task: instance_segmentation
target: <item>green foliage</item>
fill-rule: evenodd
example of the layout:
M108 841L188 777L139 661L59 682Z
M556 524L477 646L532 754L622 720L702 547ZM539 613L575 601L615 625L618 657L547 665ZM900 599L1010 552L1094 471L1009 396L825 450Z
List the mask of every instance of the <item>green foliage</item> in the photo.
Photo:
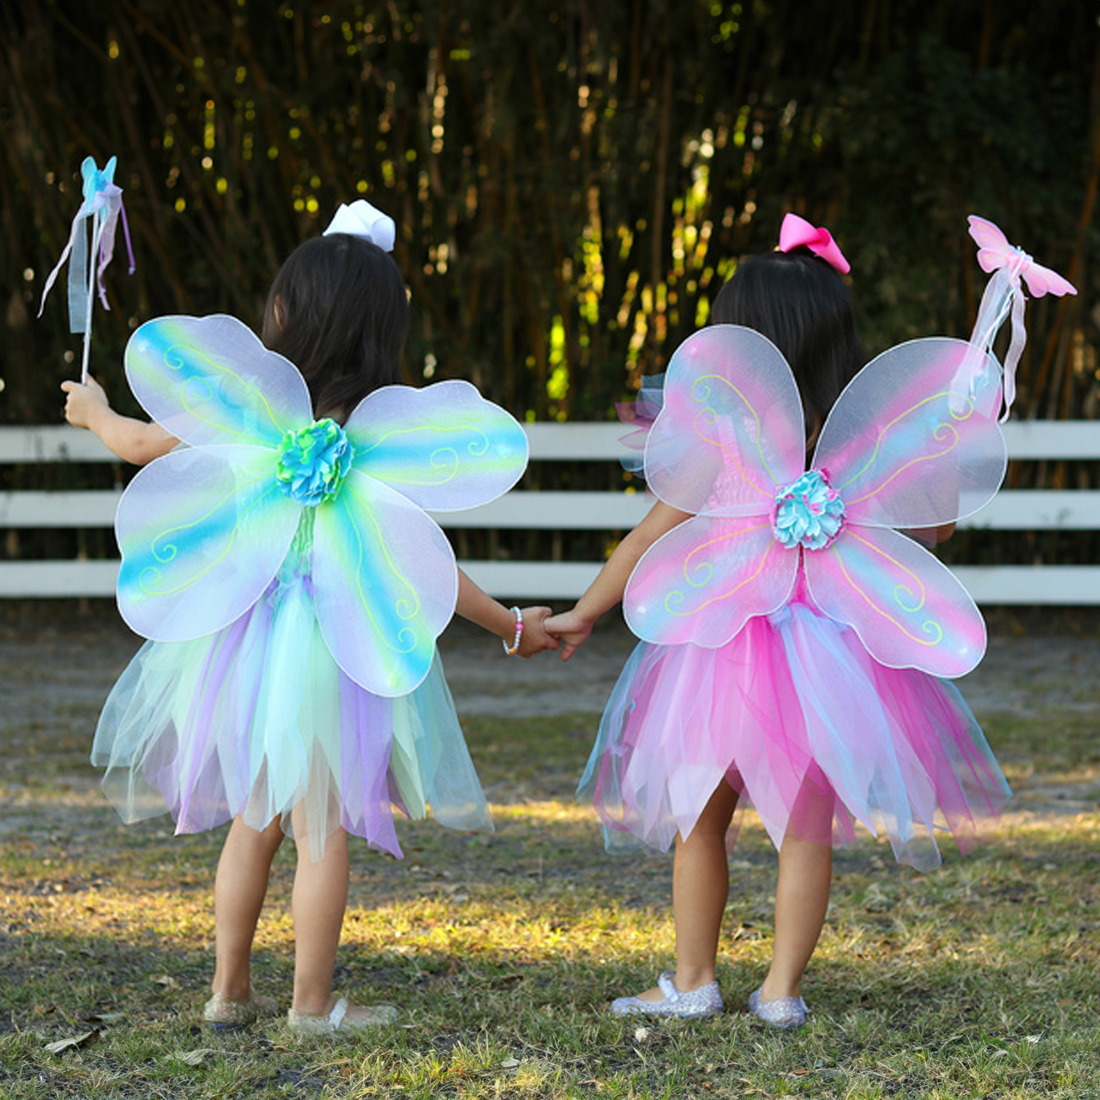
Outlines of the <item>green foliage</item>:
M108 275L113 314L97 313L94 369L120 392L119 355L130 327L160 313L228 311L253 322L275 269L294 244L322 229L338 202L363 195L394 216L400 229L396 257L410 287L416 316L408 364L412 377L466 376L520 415L602 419L642 373L660 369L676 344L706 316L706 304L742 254L773 247L781 214L791 208L833 229L855 264L853 282L869 341L876 349L915 333L968 331L978 281L964 216L978 210L1082 287L1082 301L1031 311L1031 354L1023 370L1025 404L1046 415L1095 414L1095 331L1083 317L1096 274L1084 263L1095 243L1088 197L1096 182L1095 14L1078 0L859 4L800 0L639 0L635 2L435 0L165 3L152 0L3 4L0 62L2 297L5 307L5 422L54 421L62 354L76 345L64 332L64 291L33 321L43 279L59 252L79 198L75 174L84 155L117 156L140 265L132 279L117 264Z

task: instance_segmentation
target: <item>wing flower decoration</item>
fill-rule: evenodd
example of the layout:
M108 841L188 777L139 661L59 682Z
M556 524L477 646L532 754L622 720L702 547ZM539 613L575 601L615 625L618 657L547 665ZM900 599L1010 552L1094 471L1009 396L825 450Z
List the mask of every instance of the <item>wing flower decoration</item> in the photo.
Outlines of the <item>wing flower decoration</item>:
M337 663L353 680L382 697L407 694L428 674L438 636L453 614L457 595L456 563L448 539L423 509L458 510L490 501L515 485L527 462L527 439L518 422L463 381L445 381L420 389L390 385L367 396L341 426L331 419L314 420L307 385L293 363L267 350L247 327L228 315L199 318L176 316L142 324L127 345L125 363L131 387L148 414L188 445L155 460L137 474L121 499L115 527L122 552L117 601L128 625L147 638L171 642L209 635L235 621L257 602L279 573L298 533L312 531L311 557L303 563L323 637Z

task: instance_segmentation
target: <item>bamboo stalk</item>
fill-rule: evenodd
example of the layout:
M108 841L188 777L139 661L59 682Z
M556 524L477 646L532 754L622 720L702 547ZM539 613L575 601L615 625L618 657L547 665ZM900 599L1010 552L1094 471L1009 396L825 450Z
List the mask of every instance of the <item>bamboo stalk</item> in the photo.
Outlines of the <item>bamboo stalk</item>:
M1092 97L1092 159L1078 221L1074 248L1065 277L1072 283L1077 284L1087 245L1087 235L1093 219L1097 194L1100 183L1100 43L1098 41L1094 63ZM1070 314L1077 306L1077 299L1066 296L1058 300L1054 322L1047 340L1041 367L1034 388L1029 411L1034 414L1047 379L1055 362L1063 363L1063 369L1071 369L1065 351L1068 346L1062 339L1062 333L1067 327ZM1059 347L1063 353L1059 357Z

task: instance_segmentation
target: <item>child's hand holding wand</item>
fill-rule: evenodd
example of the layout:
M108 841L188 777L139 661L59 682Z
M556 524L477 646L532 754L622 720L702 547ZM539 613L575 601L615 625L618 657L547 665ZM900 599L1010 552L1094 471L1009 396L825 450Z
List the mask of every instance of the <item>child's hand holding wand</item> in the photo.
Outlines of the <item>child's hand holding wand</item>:
M112 452L125 461L137 465L144 465L174 448L179 441L159 425L119 414L111 408L107 395L98 382L89 376L86 382L66 381L60 385L66 396L65 418L74 426L92 431Z

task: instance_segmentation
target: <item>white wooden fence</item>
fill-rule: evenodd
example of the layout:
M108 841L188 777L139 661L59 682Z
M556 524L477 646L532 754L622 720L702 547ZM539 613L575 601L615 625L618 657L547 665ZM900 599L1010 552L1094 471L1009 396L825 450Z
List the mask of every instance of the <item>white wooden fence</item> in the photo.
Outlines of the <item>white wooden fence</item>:
M515 491L481 508L435 517L447 529L625 530L635 525L649 507L644 493L620 491ZM1051 565L952 566L977 602L985 604L1100 605L1100 565ZM984 509L959 525L1006 530L1100 530L1100 490L1073 490L1004 490ZM0 492L0 529L110 528L120 493L116 490L18 491ZM600 562L526 561L462 561L469 575L493 595L523 599L562 600L578 597L598 571ZM0 560L0 598L111 596L114 592L118 561L58 561ZM0 464L119 461L90 433L66 427L0 428ZM1100 421L1010 423L1005 425L1010 457L1019 460L1100 460ZM625 452L618 440L625 430L620 424L572 424L542 423L527 425L533 461L616 462Z

